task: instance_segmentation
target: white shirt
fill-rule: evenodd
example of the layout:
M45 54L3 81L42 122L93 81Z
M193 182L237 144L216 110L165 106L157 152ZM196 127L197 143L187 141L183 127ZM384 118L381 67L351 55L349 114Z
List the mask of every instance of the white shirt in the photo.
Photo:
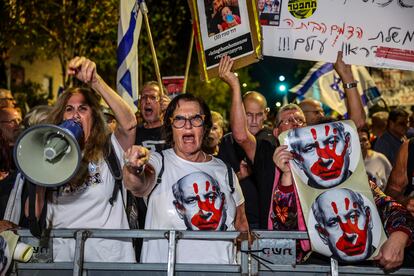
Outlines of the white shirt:
M115 181L104 159L95 164L89 163L89 172L90 176L87 182L75 191L70 191L68 186L61 186L58 192L53 193L52 202L48 202L47 215L47 222L52 229L71 229L75 228L84 229L90 228L101 229L129 229L127 218L124 208L121 194L118 194L117 200L112 205L108 202L112 194ZM95 238L86 240L84 260L92 262L135 262L135 255L131 240L126 239L122 240L116 239L101 239ZM53 240L53 253L54 261L73 261L75 248L75 244L74 239L65 239L57 238ZM112 133L111 141L121 165L123 167L122 148L115 137ZM124 203L125 201L126 192L123 187Z
M226 165L220 160L214 157L209 162L191 162L183 159L176 155L173 149L163 150L164 158L164 170L161 183L155 188L149 198L147 215L146 216L145 229L153 229L166 230L170 229L187 230L193 230L197 224L197 215L192 216L194 220L188 219L186 225L184 216L180 214L177 205L177 198L173 193L173 184L180 185L186 178L191 187L198 195L189 202L184 212L188 212L189 206L193 203L193 211L198 205L200 211L209 208L204 206L209 204L210 208L222 211L219 226L225 224L224 228L228 230L234 230L234 223L237 207L245 201L237 178L232 170L235 191L232 195L228 181L228 174ZM207 240L209 241L179 240L177 244L176 259L177 263L234 263L234 250L232 242ZM144 241L141 258L144 263L167 263L168 251L168 243L166 239L151 240L149 239ZM157 153L151 153L149 162L155 169L157 176L161 168L161 155ZM210 198L203 201L203 192L213 191L211 187L218 184L219 188L214 188L219 196ZM208 181L211 186L207 186L206 182L198 177L211 177ZM210 216L210 221L214 220Z

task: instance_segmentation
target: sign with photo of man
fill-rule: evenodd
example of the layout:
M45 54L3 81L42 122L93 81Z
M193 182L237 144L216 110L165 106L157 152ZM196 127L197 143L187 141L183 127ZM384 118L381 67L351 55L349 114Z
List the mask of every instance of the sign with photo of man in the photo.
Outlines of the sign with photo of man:
M281 134L280 143L288 146L294 157L290 164L313 250L324 255L335 258L344 262L353 262L365 260L372 258L385 240L386 236L375 204L362 158L358 134L353 121L340 121L289 130Z
M261 45L260 40L261 32L256 1L236 0L189 0L195 34L195 38L201 73L201 78L207 80L218 76L218 65L220 60L223 55L228 55L235 59L234 70L243 67L257 61L261 56Z

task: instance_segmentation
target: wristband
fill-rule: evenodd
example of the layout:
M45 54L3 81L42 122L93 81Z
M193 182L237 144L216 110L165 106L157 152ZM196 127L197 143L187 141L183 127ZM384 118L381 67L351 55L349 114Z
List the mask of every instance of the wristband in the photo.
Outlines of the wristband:
M357 83L359 82L355 81L354 82L348 83L343 83L343 87L346 89L349 89L357 87Z

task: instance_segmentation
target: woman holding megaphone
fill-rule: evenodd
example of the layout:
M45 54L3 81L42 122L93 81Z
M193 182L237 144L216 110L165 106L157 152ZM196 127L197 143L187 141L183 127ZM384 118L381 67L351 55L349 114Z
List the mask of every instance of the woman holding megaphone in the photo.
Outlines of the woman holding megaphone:
M65 228L70 229L96 228L101 229L129 229L128 222L123 203L126 193L123 186L115 201L108 202L114 190L115 181L105 160L109 153L110 147L114 150L122 167L122 152L134 144L135 136L136 119L133 111L123 99L113 90L106 83L98 74L94 62L84 57L75 57L69 62L68 75L73 76L89 86L88 88L70 88L61 94L47 119L48 123L57 125L67 121L73 121L82 128L79 144L81 153L80 169L69 182L52 191L47 190L41 186L36 186L36 216L40 217L42 210L46 207L46 217L47 227L53 229ZM88 239L85 244L85 251L84 260L94 262L136 262L131 240L109 239ZM53 239L53 255L54 261L72 261L74 257L75 243L73 239L57 239ZM99 103L101 96L113 111L117 122L117 127L113 134L109 132ZM59 173L59 171L44 171L45 174ZM28 214L28 207L26 203L26 214ZM47 207L43 204L47 200Z

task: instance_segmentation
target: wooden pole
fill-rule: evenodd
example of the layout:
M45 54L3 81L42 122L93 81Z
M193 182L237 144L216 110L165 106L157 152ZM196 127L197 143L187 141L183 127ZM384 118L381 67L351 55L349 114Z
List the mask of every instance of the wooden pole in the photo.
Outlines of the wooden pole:
M187 85L189 72L190 66L191 64L192 52L194 40L194 29L192 28L191 36L190 41L190 42L187 59L186 64L185 75L183 87L183 93L186 93L187 89Z
M162 81L158 63L155 48L153 41L152 35L149 23L148 14L148 9L144 0L140 4L140 8L143 15L150 45L152 56L153 61L156 75L159 87L160 87L160 92L162 96L164 94Z

